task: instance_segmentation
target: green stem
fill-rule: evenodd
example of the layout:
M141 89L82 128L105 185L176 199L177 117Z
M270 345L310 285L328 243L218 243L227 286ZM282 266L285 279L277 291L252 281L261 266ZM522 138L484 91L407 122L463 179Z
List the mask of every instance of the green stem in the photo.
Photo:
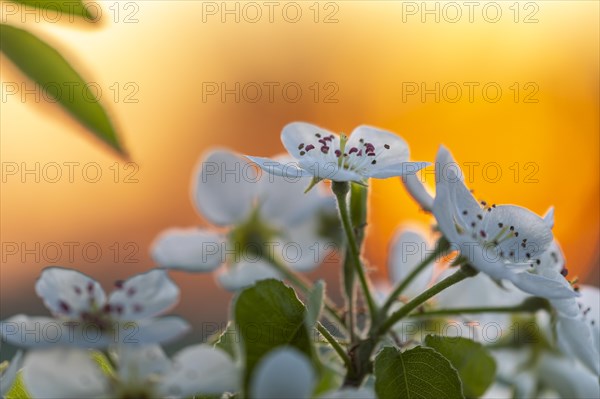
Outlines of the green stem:
M276 259L268 256L267 259L272 266L277 270L289 281L299 289L307 296L312 291L312 284L301 276L295 273ZM339 323L343 328L344 324L344 319L337 313L335 305L331 299L324 297L324 308L334 323Z
M343 361L347 368L351 368L351 361L349 357L345 351L339 343L323 325L319 322L317 322L316 327L323 337L330 343L333 348Z
M421 272L435 260L442 253L446 251L449 247L448 241L443 238L439 240L435 250L413 269L409 275L395 288L386 301L381 311L383 318L387 313L387 312L400 295Z
M454 315L469 314L492 313L534 313L540 310L546 310L550 311L549 303L545 300L541 298L537 298L533 297L528 299L519 305L507 307L480 307L464 308L440 309L410 314L408 317L422 317L437 316Z
M372 322L374 322L377 315L377 309L371 294L366 275L360 259L360 252L357 244L356 239L350 219L348 208L347 197L350 186L348 182L334 182L332 184L332 189L337 198L340 217L343 228L345 232L353 263L358 276L364 296L368 306Z
M425 302L445 289L469 277L471 277L477 274L477 272L469 266L462 266L458 271L442 280L425 291L410 301L397 311L392 314L380 327L377 334L380 336L386 333L396 322L409 315L412 311Z
M356 333L356 319L355 306L356 280L352 257L350 253L350 249L346 247L343 268L343 290L345 302L347 326L350 336L350 342L357 343L358 339ZM364 239L365 227L367 223L367 212L368 188L358 184L351 183L349 192L350 198L349 205L351 221L354 229L357 245L360 248Z

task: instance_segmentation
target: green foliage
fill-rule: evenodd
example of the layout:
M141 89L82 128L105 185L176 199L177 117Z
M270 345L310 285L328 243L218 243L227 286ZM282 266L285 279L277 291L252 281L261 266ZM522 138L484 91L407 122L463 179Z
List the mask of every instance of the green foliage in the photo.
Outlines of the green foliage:
M307 326L309 335L312 334L314 328L320 317L323 308L323 304L325 292L325 281L320 280L315 283L312 290L309 294L307 301L307 309L305 321Z
M489 387L493 382L495 377L496 367L495 361L487 349L480 344L469 339L460 337L448 337L428 335L425 339L424 344L434 349L448 359L457 370L463 385L463 392L466 397L471 398L478 397L484 394Z
M215 347L220 349L224 351L230 355L234 359L236 359L239 350L238 347L238 343L239 337L238 337L233 323L229 322L224 330L220 334L214 345Z
M54 98L67 112L95 135L124 156L124 151L119 142L112 124L105 110L91 91L87 83L58 51L32 34L24 30L0 23L0 50L5 55L26 75L45 91L49 97Z
M278 280L270 279L257 282L254 286L247 288L240 293L234 303L234 317L241 340L242 352L245 358L244 387L247 388L255 367L262 357L275 348L280 346L287 345L294 347L313 360L313 353L311 339L305 326L306 309L296 295L295 291Z
M7 399L30 399L31 397L29 393L28 393L24 384L22 376L22 371L18 372L13 385L5 397Z
M403 352L394 347L383 348L376 357L374 369L375 379L375 390L379 399L416 398L463 398L461 381L456 370L444 356L432 349L419 346L410 350Z
M84 18L92 21L95 17L81 0L67 0L59 1L37 0L10 0L13 2L22 4L28 7L32 7L54 11L58 11L66 15L71 15Z

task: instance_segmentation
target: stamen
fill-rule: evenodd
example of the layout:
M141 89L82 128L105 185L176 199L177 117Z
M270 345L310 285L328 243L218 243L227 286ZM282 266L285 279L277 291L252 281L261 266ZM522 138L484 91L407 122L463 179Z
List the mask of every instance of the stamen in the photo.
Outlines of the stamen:
M305 144L303 143L301 143L298 147L299 150L303 149Z
M384 144L384 148L386 149L390 149L390 145L386 144Z
M310 145L307 145L305 149L306 151L307 152L315 148L316 147L312 144L308 144Z

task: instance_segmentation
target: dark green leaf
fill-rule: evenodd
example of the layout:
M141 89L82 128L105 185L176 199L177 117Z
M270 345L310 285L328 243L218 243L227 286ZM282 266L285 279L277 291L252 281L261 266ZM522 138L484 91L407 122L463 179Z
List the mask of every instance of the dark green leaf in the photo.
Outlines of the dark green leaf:
M0 50L25 74L35 82L38 86L65 108L67 112L98 137L122 154L125 154L119 143L112 124L103 108L89 86L73 68L55 49L28 32L8 25L0 24Z
M59 12L66 15L71 15L84 18L89 20L93 20L96 18L89 9L81 0L55 0L51 1L47 0L11 0L12 2L19 3L28 8L22 11L23 12L31 8L45 9L54 13Z
M482 396L488 388L494 381L496 369L496 365L495 361L486 348L480 344L468 339L460 337L447 337L428 335L424 340L425 345L434 349L448 359L457 370L463 385L463 391L465 396L470 398Z
M381 350L375 359L375 390L379 399L416 398L463 398L461 383L457 372L447 359L433 349L419 346L410 350L403 352L394 347L387 347Z
M230 355L233 359L237 359L239 337L238 337L233 323L228 323L226 328L220 334L214 345L215 347L220 349L224 351Z
M292 288L288 287L278 280L269 279L260 281L240 293L234 304L234 313L236 325L241 338L242 351L245 358L245 364L244 387L248 387L249 381L256 365L263 356L274 348L285 345L293 346L313 360L313 353L311 339L305 326L306 309Z

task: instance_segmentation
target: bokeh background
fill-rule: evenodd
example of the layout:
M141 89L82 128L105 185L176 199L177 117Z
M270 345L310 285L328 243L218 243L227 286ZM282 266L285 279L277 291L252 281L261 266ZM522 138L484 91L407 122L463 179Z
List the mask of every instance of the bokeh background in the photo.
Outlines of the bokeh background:
M468 177L477 195L493 203L518 203L542 214L552 204L556 209L555 233L566 252L570 274L598 286L599 250L599 3L592 1L478 2L471 15L464 3L427 2L427 14L421 2L378 1L278 2L271 14L264 3L227 2L228 15L220 2L154 0L130 2L98 1L102 14L99 23L70 22L64 18L55 24L42 16L3 13L2 22L23 26L56 47L101 91L101 100L114 119L135 168L96 140L57 106L26 92L34 87L4 58L0 59L2 88L0 153L2 162L1 218L0 319L19 313L47 314L32 288L41 269L51 264L77 268L107 284L153 267L148 250L154 237L166 227L208 224L193 209L190 193L192 173L202 153L213 147L228 147L243 153L267 156L283 151L279 139L280 129L290 121L305 120L346 134L359 124L370 124L394 131L410 142L412 159L433 161L439 143L447 145L462 165L474 165ZM365 254L370 261L375 279L385 278L388 241L404 220L431 222L407 196L399 180L371 181L369 228ZM230 295L217 287L211 275L171 273L182 289L182 301L175 310L196 326L189 340L197 340L226 319ZM336 290L338 265L329 264L312 275L326 277L332 291ZM221 96L222 84L230 91L239 84L239 102L232 93ZM5 88L16 82L20 87L18 94L7 95ZM55 183L55 163L61 166L61 176ZM262 97L255 102L256 86L262 87ZM40 173L25 173L25 169L35 169L38 162ZM17 164L17 174L6 172ZM103 174L93 183L97 170ZM270 99L268 85L274 88Z

